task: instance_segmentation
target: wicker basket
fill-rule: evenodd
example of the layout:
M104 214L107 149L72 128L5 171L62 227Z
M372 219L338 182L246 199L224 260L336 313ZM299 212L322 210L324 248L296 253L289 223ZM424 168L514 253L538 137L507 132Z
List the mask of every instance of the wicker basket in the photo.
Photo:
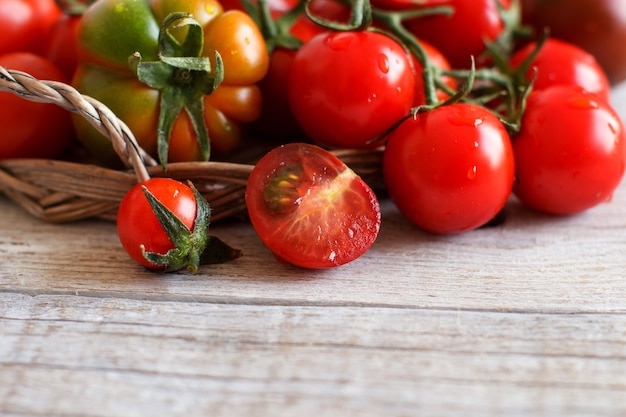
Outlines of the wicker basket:
M9 70L0 67L0 91L10 92L27 100L55 104L71 112L79 114L111 141L117 153L128 168L124 170L116 170L88 163L38 159L16 159L0 160L0 191L24 209L36 217L47 222L59 223L75 221L88 218L99 218L114 221L119 203L128 190L139 180L151 176L165 176L181 180L191 180L207 199L212 210L212 221L238 216L246 217L245 188L249 174L254 167L253 163L205 162L169 163L166 171L140 148L129 128L101 103L76 91L73 87L58 82L38 80L24 72ZM381 149L371 150L338 150L333 152L367 182L374 187L381 184Z

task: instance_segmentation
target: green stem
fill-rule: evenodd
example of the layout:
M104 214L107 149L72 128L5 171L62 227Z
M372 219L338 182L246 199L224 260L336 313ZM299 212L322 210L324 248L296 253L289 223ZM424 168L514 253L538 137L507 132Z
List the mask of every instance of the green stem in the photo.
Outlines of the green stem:
M421 9L398 12L385 11L376 9L372 9L372 15L375 20L383 25L387 31L391 33L403 43L416 58L422 68L422 74L426 104L428 106L433 106L437 104L437 88L435 76L437 71L431 63L427 53L417 39L403 24L404 21L421 17L444 14L449 16L454 10L448 6L440 6Z

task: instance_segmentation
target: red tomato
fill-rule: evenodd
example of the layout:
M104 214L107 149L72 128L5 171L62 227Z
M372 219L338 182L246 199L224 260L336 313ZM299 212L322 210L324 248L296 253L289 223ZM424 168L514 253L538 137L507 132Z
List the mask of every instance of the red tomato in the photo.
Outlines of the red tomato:
M44 40L49 28L61 15L61 11L56 4L54 0L2 0L0 3L0 55L10 52L25 51L39 53L41 52L41 44Z
M136 185L126 194L119 206L116 225L119 239L122 245L132 259L147 268L157 270L165 269L165 266L153 264L144 257L143 251L164 254L176 247L157 218L143 191L142 187L146 187L160 202L172 211L189 230L193 231L197 214L197 202L193 190L188 186L178 181L167 178L153 178Z
M578 85L590 92L601 94L605 99L609 99L610 89L610 84L603 70L592 55L580 48L570 43L554 39L548 38L526 73L526 79L530 80L536 71L537 76L533 85L535 91L557 85ZM532 52L536 49L537 45L533 42L525 46L514 54L511 60L511 65L515 68L522 64Z
M511 193L514 179L514 159L509 136L501 122L490 112L479 106L461 103L440 107L406 120L390 134L383 160L383 175L390 197L402 214L419 227L430 232L443 234L467 231L480 227L495 217L504 206Z
M513 139L517 176L514 192L523 203L540 211L557 214L571 214L579 212L611 199L612 193L623 177L626 161L626 137L621 119L600 95L586 92L578 87L558 86L532 93L528 100L520 131Z
M501 34L504 28L504 24L497 6L498 0L433 0L425 2L425 6L438 5L448 5L454 8L454 12L451 16L439 15L411 20L405 24L418 38L428 42L441 51L448 59L454 68L468 68L471 63L470 56L474 56L477 61L485 51L485 40L493 41ZM508 2L502 2L504 6L508 8Z
M39 103L26 100L8 92L0 92L0 125L3 131L0 141L0 158L56 158L67 148L74 136L70 112L52 104ZM8 69L23 71L38 79L58 81L67 83L68 81L62 72L51 63L42 57L28 52L14 52L0 56L0 65Z
M378 145L372 142L384 134L396 123L407 115L414 102L415 88L415 76L408 53L394 40L378 32L327 32L315 36L302 46L295 57L288 82L288 99L295 117L307 136L313 140L330 147L359 148L372 147Z
M340 160L326 150L310 144L292 143L273 149L257 163L250 175L246 191L246 202L251 222L262 241L280 261L306 268L329 268L347 263L359 257L369 249L377 237L381 220L378 200L369 186Z
M70 80L72 79L76 70L78 63L77 41L78 25L80 21L80 16L74 15L62 15L51 27L48 34L43 41L44 45L42 55L61 69Z

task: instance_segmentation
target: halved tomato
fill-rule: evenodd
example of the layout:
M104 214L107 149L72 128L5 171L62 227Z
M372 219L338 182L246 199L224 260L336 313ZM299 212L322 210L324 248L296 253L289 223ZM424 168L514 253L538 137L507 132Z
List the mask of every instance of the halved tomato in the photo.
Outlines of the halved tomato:
M321 269L343 265L359 257L371 247L377 237L381 220L379 204L375 193L360 177L333 154L317 146L303 143L290 143L273 149L257 163L249 178L246 193L246 202L251 222L261 240L272 252L279 261L305 268Z

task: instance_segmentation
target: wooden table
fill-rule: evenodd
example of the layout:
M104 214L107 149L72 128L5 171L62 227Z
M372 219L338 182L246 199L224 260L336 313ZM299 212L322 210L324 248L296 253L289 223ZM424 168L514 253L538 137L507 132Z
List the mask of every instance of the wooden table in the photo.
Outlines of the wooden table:
M626 182L614 195L613 201L577 216L558 218L532 213L511 198L504 225L446 237L430 236L409 225L388 201L383 202L383 226L377 243L363 258L335 270L308 271L277 264L248 224L234 221L215 225L211 232L243 250L244 257L223 265L204 267L199 274L152 274L135 265L120 248L113 223L89 221L65 225L40 223L0 196L0 414L8 416L308 416L368 417L397 416L626 416ZM626 116L626 86L614 90L616 107Z

